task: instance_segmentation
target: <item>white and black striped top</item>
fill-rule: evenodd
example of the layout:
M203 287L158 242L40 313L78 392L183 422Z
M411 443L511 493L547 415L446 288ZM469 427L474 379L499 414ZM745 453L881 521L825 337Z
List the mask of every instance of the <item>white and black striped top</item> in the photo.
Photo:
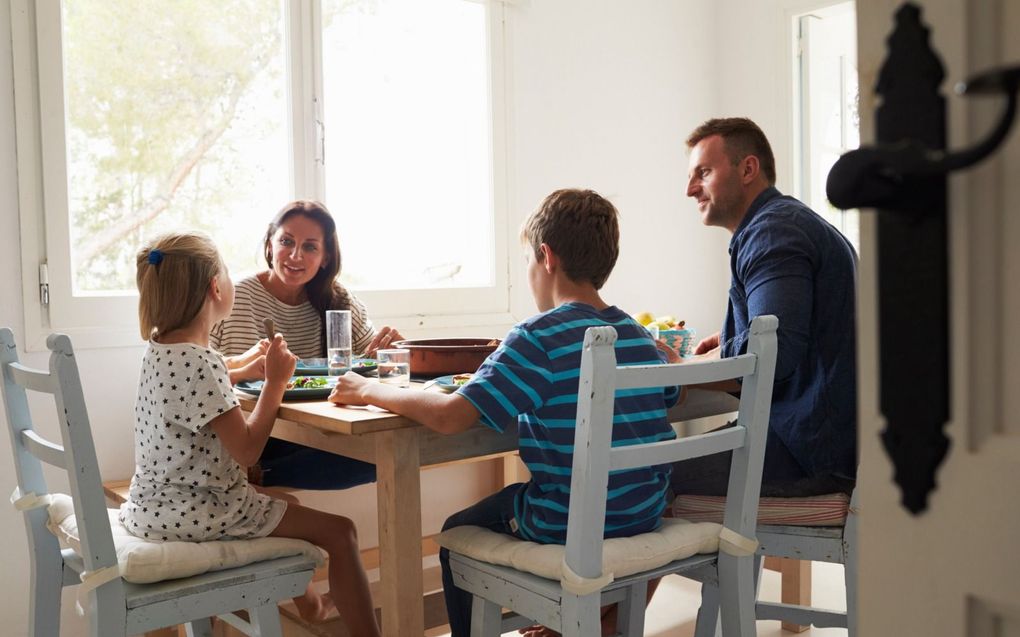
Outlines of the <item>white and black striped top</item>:
M274 321L277 332L282 333L291 351L300 358L314 358L326 356L320 341L323 328L323 316L307 301L295 306L284 303L267 291L255 274L237 282L235 286L235 301L230 315L212 328L209 344L225 356L234 356L244 353L264 336L263 320L271 317ZM352 348L355 355L363 353L374 333L374 329L363 304L348 291L352 316Z

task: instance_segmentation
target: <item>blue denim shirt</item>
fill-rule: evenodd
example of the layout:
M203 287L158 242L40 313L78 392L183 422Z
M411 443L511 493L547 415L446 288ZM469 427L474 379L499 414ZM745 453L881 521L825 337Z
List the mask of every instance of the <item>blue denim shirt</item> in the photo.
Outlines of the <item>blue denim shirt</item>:
M770 314L778 316L778 357L769 426L809 477L831 474L852 478L856 472L856 434L855 303L857 254L842 234L803 203L770 187L756 198L733 235L729 247L732 279L727 314L720 338L722 358L745 353L750 321L756 316Z

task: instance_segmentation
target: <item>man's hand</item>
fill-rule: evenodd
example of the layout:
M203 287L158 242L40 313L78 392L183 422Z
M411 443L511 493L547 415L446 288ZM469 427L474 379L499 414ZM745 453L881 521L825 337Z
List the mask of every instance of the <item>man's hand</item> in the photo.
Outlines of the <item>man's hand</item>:
M698 342L694 350L693 355L700 355L705 354L720 347L720 332L716 332Z
M349 371L338 378L338 382L327 399L331 402L343 405L362 406L368 404L364 396L364 389L370 382L362 376L353 372Z

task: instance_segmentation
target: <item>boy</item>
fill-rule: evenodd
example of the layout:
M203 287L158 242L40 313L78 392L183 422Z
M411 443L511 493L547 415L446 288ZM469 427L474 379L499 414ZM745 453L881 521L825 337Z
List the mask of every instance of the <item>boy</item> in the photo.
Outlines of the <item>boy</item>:
M663 362L646 330L624 312L604 302L598 292L614 267L619 251L618 215L615 206L591 190L554 191L525 222L521 234L525 250L529 286L540 313L514 327L501 345L478 369L472 381L450 394L403 390L372 382L350 372L341 378L329 400L350 405L374 404L410 418L442 433L460 433L479 421L499 431L517 418L520 453L533 478L527 483L515 484L448 518L443 529L472 524L539 543L565 543L581 352L586 328L609 324L617 329L616 355L619 364L655 364ZM666 465L612 473L610 477L605 529L605 537L631 536L658 528L670 475ZM665 412L677 400L678 389L629 392L615 400L613 446L676 438ZM453 586L446 549L440 552L446 602L453 637L468 636L470 629L471 595Z

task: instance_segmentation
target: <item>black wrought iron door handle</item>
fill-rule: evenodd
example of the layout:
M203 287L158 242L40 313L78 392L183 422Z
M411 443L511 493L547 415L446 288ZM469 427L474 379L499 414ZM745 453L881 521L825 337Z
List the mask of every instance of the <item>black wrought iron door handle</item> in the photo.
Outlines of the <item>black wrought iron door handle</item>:
M955 152L927 148L916 141L906 140L898 143L859 148L844 155L835 163L828 176L826 187L828 199L836 208L845 209L865 207L896 209L906 211L916 210L925 198L918 196L911 184L914 179L940 175L973 166L994 152L1008 135L1016 115L1020 77L1020 66L983 73L957 85L956 92L964 96L981 95L1006 95L1006 107L997 125L986 138L971 148Z

